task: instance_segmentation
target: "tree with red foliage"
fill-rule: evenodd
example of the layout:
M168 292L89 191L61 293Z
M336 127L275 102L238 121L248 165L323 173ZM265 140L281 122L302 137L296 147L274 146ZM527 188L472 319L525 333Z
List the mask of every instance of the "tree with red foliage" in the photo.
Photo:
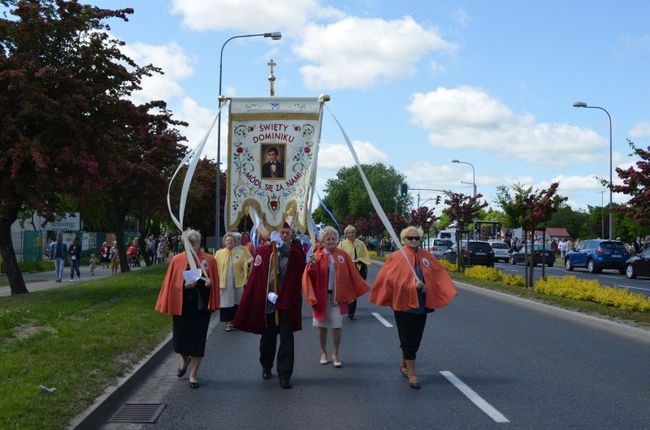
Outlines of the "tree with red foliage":
M525 187L520 184L514 184L512 188L514 195L504 186L498 187L497 196L497 201L508 218L511 227L521 226L523 230L525 267L526 272L525 279L526 288L533 286L533 266L528 251L529 233L531 237L535 230L551 219L553 215L567 198L556 194L559 186L559 182L553 182L548 189L532 191L532 187Z
M619 205L617 209L629 216L640 226L646 226L650 225L650 146L645 150L636 146L633 142L628 139L628 144L632 149L634 154L641 159L635 163L636 167L632 166L626 169L616 168L616 174L623 180L623 185L615 185L611 188L613 192L622 193L631 196L630 200L624 205ZM610 185L607 181L603 181L606 186Z
M438 218L434 215L433 210L428 208L426 205L411 211L411 224L414 225L419 226L424 230L422 231L428 232L433 224Z
M179 143L184 139L175 128L186 124L173 119L164 102L158 101L136 106L130 100L106 100L102 111L104 115L96 118L97 125L101 125L103 132L98 136L103 150L98 156L100 163L99 171L103 180L93 198L93 204L109 215L110 225L115 234L122 272L130 271L124 245L124 233L127 216L132 214L142 218L151 218L164 212L168 185L174 171L187 150ZM141 237L140 250L144 251L144 237Z
M468 227L478 215L480 211L488 205L485 201L481 202L482 194L471 196L460 193L448 193L444 203L448 206L443 212L453 221L456 222L456 230L457 268L458 272L462 272L464 267L464 262L462 257L461 240L461 235L465 232Z
M151 74L155 70L152 66L139 67L119 50L121 43L111 38L103 21L110 18L126 19L133 9L109 10L62 0L0 0L6 14L0 21L0 145L0 252L5 263L12 294L27 293L23 277L19 270L9 230L21 210L33 210L50 217L59 209L61 196L72 195L81 202L102 184L97 153L104 151L97 138L104 131L96 124L96 116L101 115L105 100L125 97L138 88L142 76Z
M215 220L214 215L216 212L215 206L216 200L216 162L203 157L198 163L191 183L186 202L184 218L184 224L200 231L203 237L210 235L214 235L215 225ZM172 186L172 207L175 211L174 202L178 202L180 194L181 180L177 180ZM227 172L221 172L221 188L222 208L224 203L226 194ZM182 170L176 178L183 178L184 174ZM225 232L224 224L222 222L221 231Z

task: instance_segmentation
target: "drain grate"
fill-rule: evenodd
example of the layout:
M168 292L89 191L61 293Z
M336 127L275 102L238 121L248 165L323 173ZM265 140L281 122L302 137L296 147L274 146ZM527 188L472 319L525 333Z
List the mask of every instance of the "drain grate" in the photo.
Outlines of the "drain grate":
M111 419L110 422L127 423L155 423L165 408L167 404L155 403L126 403L119 409Z

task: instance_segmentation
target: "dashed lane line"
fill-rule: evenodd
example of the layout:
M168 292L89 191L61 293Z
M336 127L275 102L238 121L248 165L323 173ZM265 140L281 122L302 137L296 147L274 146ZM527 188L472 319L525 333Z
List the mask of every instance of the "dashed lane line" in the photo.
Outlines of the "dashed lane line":
M381 323L386 327L391 328L394 326L379 314L375 312L372 312L372 315Z
M451 372L449 371L439 371L445 377L471 401L480 409L498 423L506 423L510 422L505 416L492 406L473 390Z

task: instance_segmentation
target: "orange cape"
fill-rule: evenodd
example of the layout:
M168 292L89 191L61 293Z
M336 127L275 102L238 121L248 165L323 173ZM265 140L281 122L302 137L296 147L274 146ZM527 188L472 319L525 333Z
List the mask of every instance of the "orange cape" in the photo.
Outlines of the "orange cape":
M417 256L419 266L423 274L425 285L425 307L431 309L441 308L447 305L457 293L456 289L450 276L441 264L428 252L424 250L413 250L405 245L404 249L409 259L410 266L400 251L391 254L377 275L369 298L372 303L382 306L388 306L397 311L407 311L411 309L417 309L419 305L414 274L410 267L414 266L415 259Z
M354 301L371 289L361 276L350 256L343 250L336 247L332 253L336 265L335 278L335 301L341 305L341 314L347 314L347 303ZM303 272L302 283L303 293L308 305L312 307L314 316L318 320L323 320L326 307L329 266L329 256L323 248L314 253L316 264L308 264Z
M155 307L155 311L172 315L182 315L183 297L183 288L184 284L183 273L187 269L188 263L187 254L184 252L174 256L169 264ZM207 267L205 270L212 283L209 295L208 310L212 311L219 308L219 284L216 265L216 261L212 255L202 252L198 252L199 266L202 261L206 261Z

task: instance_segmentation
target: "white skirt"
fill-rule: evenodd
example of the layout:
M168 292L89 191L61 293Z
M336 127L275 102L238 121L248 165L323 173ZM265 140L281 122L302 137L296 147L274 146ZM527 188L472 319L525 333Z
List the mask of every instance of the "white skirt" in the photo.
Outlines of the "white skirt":
M241 300L243 294L244 288L242 287L240 288L232 288L220 289L220 308L229 308L239 304Z
M321 328L342 328L342 320L343 320L339 304L334 303L333 294L328 294L328 298L327 305L325 313L325 317L323 321L320 321L313 317L313 326Z

